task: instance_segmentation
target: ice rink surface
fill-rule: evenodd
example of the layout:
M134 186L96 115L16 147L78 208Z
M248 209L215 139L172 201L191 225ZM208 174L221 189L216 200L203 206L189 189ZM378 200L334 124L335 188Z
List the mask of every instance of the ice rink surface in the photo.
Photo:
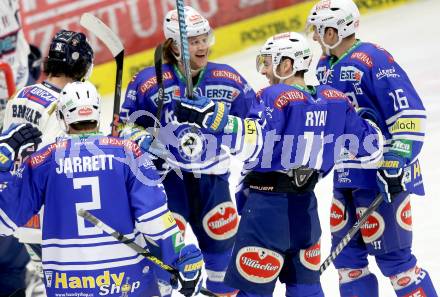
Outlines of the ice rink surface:
M361 18L360 29L358 36L361 40L376 43L388 50L407 73L423 101L428 114L428 120L425 143L420 157L426 195L425 197L413 196L411 201L412 207L413 231L413 251L418 259L418 265L428 270L438 292L440 291L440 196L440 166L440 27L438 23L440 16L440 0L422 0L392 9L371 14ZM226 63L237 69L256 91L267 85L266 78L258 74L255 69L255 57L258 51L259 46L216 60L216 62ZM321 242L321 253L324 260L330 251L329 212L331 201L332 179L329 175L317 185L316 194L318 198L320 219L323 231ZM339 297L338 284L338 274L334 268L330 267L324 273L321 280L325 294L329 297ZM370 257L370 270L375 273L378 278L381 297L390 297L395 296L389 280L382 275L376 265L374 259ZM109 97L104 102L103 123L102 127L108 127L107 122L111 119L112 101ZM285 287L278 283L273 297L285 296ZM316 53L314 59L315 65L320 54L319 47L314 44ZM231 191L236 179L236 172L232 172L231 181ZM309 73L309 84L313 83L313 73ZM188 241L194 241L194 237L189 232Z

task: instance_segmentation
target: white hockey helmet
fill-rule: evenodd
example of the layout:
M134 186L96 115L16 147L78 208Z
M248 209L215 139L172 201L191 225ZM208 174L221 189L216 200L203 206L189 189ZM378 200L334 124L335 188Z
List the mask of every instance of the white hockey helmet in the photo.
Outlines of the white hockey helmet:
M271 56L272 62L273 72L276 77L281 80L284 80L294 75L299 71L308 71L312 58L312 52L309 44L306 38L301 34L294 32L287 32L271 36L265 43L261 49L256 61L257 71L261 72L265 56ZM293 59L293 70L291 74L282 78L277 74L276 69L281 62L283 57L287 57Z
M307 19L307 26L310 28L316 28L317 32L320 37L322 43L327 49L332 49L338 46L342 40L344 38L354 34L359 26L360 14L357 6L353 0L322 0L314 5ZM333 28L337 30L339 38L338 42L332 46L328 45L324 42L324 36L326 28Z
M96 121L98 126L99 124L101 108L100 103L101 98L97 90L93 84L88 81L83 82L76 82L68 83L62 90L58 100L57 111L57 117L63 130L67 132L69 124L85 121Z
M185 6L184 9L185 20L187 32L187 37L192 37L197 36L208 33L209 40L208 43L211 47L215 42L212 30L209 24L209 21L193 8L189 6ZM171 39L175 41L180 46L180 35L178 17L177 10L170 10L165 16L163 24L163 29L166 39Z

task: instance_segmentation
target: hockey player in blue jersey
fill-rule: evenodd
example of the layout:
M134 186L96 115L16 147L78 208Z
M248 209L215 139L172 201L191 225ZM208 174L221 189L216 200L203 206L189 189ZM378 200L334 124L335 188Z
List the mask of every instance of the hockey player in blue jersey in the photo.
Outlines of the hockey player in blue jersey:
M182 99L177 110L178 121L194 123L206 133L214 133L221 142L229 137L231 152L246 163L245 168L250 171L244 180L245 189L248 193L243 207L241 219L232 257L225 278L227 284L239 290L238 296L272 296L277 278L286 284L286 296L324 296L319 279L321 230L317 209L317 202L313 190L318 180L330 172L336 161L336 157L342 149L350 154L349 161L350 165L374 166L382 157L382 143L379 129L357 115L347 97L342 93L328 86L309 87L305 84L304 73L308 70L311 59L311 51L306 38L297 33L290 32L272 36L263 46L257 59L258 71L267 77L271 86L261 90L246 119L241 119L224 112L220 102L215 103L209 99L200 97L195 100ZM346 144L347 139L359 144L358 149Z
M207 141L199 131L187 125L181 125L175 122L174 105L185 93L186 84L180 53L180 38L176 9L167 13L164 20L164 32L166 39L164 46L163 83L165 92L163 99L159 98L157 79L154 67L149 67L139 72L128 85L125 100L122 106L120 117L125 124L134 122L143 129L154 127L155 123L153 116L136 116L142 111L146 111L151 115L158 115L160 123L166 128L160 129L159 138L163 145L167 145L173 158L168 158L166 162L156 166L160 170L172 170L164 173L164 184L170 209L184 232L187 223L191 225L203 254L206 263L207 281L207 288L215 293L224 296L232 296L235 291L222 283L238 225L238 215L230 196L228 179L230 163L227 148L222 148L210 156L206 156L206 145ZM185 7L185 15L188 35L191 71L194 88L194 93L219 101L225 102L233 115L244 117L255 97L255 93L241 75L231 67L227 65L208 62L208 54L214 42L214 36L207 19L190 7ZM121 136L130 137L142 146L145 135L138 130L126 125L121 132ZM174 172L173 168L182 169L183 180ZM167 134L163 130L172 132Z
M308 18L308 24L314 30L313 39L321 44L324 53L317 66L317 75L320 82L334 87L342 91L352 100L353 104L375 117L386 139L386 145L383 166L378 170L368 170L356 168L335 171L331 226L333 247L337 244L356 220L356 215L371 204L377 194L381 193L387 203L383 203L362 228L360 234L342 252L334 262L340 276L340 294L344 297L379 297L377 279L368 269L367 254L373 255L382 273L389 278L397 296L437 296L428 272L420 267L411 251L412 243L412 228L410 194L424 195L420 165L417 158L423 144L426 117L426 113L421 100L405 72L388 52L379 46L356 39L356 32L359 25L360 14L356 4L351 0L327 0L318 2L313 8Z
M194 245L185 246L178 228L166 204L166 197L153 164L134 142L117 138L102 136L98 132L100 113L100 98L94 86L88 82L68 83L61 92L56 114L67 135L40 150L31 156L0 196L0 228L2 235L8 235L24 223L44 205L42 257L47 296L73 295L108 296L160 296L151 263L128 247L77 215L79 209L87 210L140 245L146 245L143 235L161 249L163 261L175 266L180 272L175 284L177 289L186 296L193 296L198 292L202 280L201 271L203 260L201 253Z

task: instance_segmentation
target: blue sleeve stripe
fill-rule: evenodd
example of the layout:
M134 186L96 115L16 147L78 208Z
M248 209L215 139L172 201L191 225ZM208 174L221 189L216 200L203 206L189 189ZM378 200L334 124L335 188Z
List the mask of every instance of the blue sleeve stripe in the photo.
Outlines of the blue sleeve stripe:
M50 239L45 239L42 241L42 245L48 246L52 245L56 246L75 245L82 246L91 245L99 243L104 243L108 242L110 243L115 242L115 238L112 236L100 235L102 236L87 238L65 239L52 238ZM129 239L133 239L138 236L140 232L125 234L123 235Z
M93 270L106 269L117 267L128 266L137 264L145 259L143 256L139 255L137 257L130 259L126 260L122 260L116 259L112 262L101 263L91 264L87 264L90 262L82 262L76 265L74 264L70 265L62 264L65 262L58 262L59 264L55 264L57 262L53 262L53 264L47 262L43 262L45 269L50 270L48 269L63 271L73 271L84 270L89 271Z
M424 110L404 110L394 115L386 120L386 123L388 126L393 124L398 119L405 116L406 117L412 117L416 116L418 117L422 117L426 118L426 111Z
M166 229L164 229L163 231L156 233L152 233L144 232L142 233L146 235L146 236L153 237L160 237L164 234L170 231L171 230L176 229L176 225L174 225L170 227Z
M167 229L167 231L163 233L164 232L160 232L163 234L159 235L149 235L145 233L145 237L146 236L150 238L155 241L160 240L166 239L171 236L175 234L180 231L177 226L174 226L174 227Z
M7 227L13 231L15 231L17 229L17 225L12 221L4 211L0 208L0 222Z
M136 219L136 220L140 222L144 221L151 220L161 215L168 210L167 204L163 204L163 205L155 209L140 216Z
M72 262L52 261L42 261L43 265L48 264L70 265L82 265L85 263L90 264L88 265L97 264L102 264L109 263L117 261L124 261L128 260L135 259L139 256L137 253L136 255L125 257L110 259L95 261L78 261Z

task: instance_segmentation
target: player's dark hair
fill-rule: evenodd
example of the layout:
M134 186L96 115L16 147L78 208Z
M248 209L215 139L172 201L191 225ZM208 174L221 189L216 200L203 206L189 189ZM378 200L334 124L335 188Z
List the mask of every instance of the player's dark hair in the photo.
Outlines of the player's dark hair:
M163 49L163 53L164 63L172 64L177 65L178 63L178 61L172 48L174 42L173 39L169 38L164 42Z

